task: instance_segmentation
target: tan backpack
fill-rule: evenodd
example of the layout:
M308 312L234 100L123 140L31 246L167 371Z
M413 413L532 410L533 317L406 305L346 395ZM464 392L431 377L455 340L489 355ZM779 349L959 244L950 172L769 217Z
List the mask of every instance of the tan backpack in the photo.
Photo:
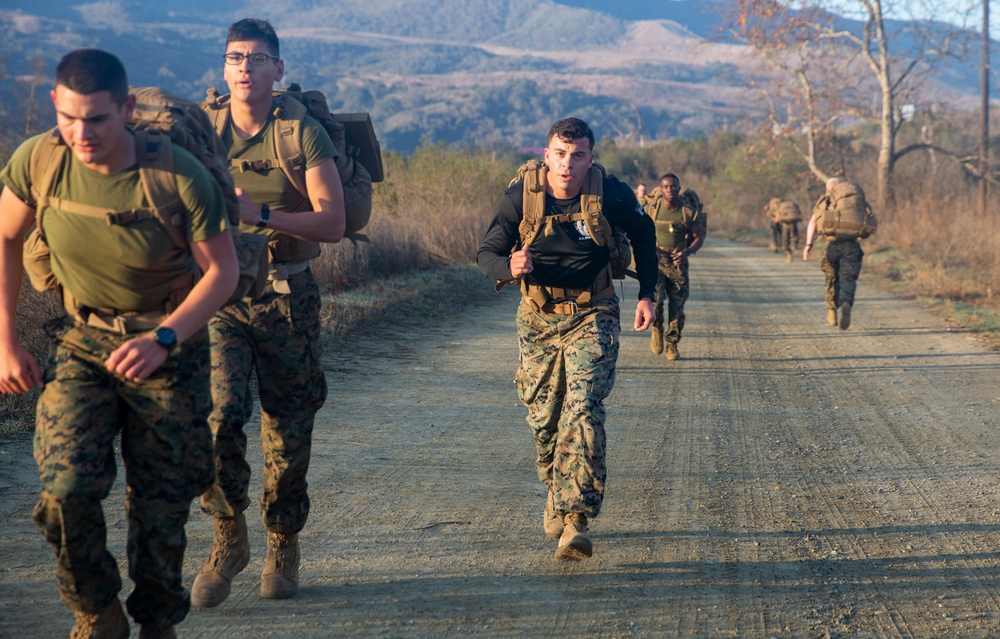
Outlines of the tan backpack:
M818 225L820 233L828 237L834 237L838 239L861 239L869 237L877 231L877 219L866 200L864 192L859 185L848 182L840 182L833 187L828 196L828 204Z
M48 246L42 231L42 215L48 204L67 212L105 219L109 225L122 225L151 218L158 220L175 245L181 248L187 247L185 208L181 202L174 173L172 143L190 151L218 182L223 194L240 268L239 284L228 302L237 301L248 295L258 295L266 282L266 238L239 232L239 203L227 165L225 149L205 115L195 103L175 96L157 87L130 88L137 100L130 125L135 135L140 178L147 208L119 212L50 197L53 182L68 149L55 128L41 138L32 150L29 162L29 170L36 207L35 227L25 242L24 265L33 286L40 291L56 288L58 283L50 267ZM188 285L183 291L177 291L170 302L175 308L190 289ZM62 291L65 306L71 308L68 291Z
M538 233L553 234L552 224L579 221L584 223L590 236L597 245L609 247L611 279L623 279L628 276L638 279L637 273L630 268L632 259L631 246L626 235L618 229L613 229L602 212L603 200L603 180L606 175L605 168L596 162L592 164L585 179L581 193L581 212L574 214L545 215L545 200L548 168L540 160L530 160L518 168L517 176L510 182L509 186L524 180L522 207L523 215L519 228L521 246L534 240Z
M800 222L802 218L801 208L796 203L789 200L785 200L780 203L777 208L775 213L775 217L778 222L785 223L793 223Z
M686 248L691 240L691 230L695 225L706 228L706 218L700 198L692 188L684 188L678 196L678 206L683 212L684 221L682 227L674 227L671 222L657 219L660 208L664 204L662 196L657 189L655 198L644 208L658 229L663 229L665 224L669 227L669 235L676 235L673 246L662 247L671 250L679 248Z
M289 88L273 92L274 142L278 159L234 164L245 170L262 170L279 168L295 187L303 200L292 210L307 210L311 205L305 183L305 158L302 147L302 121L306 115L312 117L326 130L339 154L336 164L343 188L346 223L346 237L354 241L369 241L360 231L369 223L372 209L372 184L384 180L384 173L380 147L368 113L332 114L325 97L320 91L312 90L303 91L298 84L292 83ZM312 259L320 254L319 244L277 233L271 242L272 257L277 261L294 262ZM220 95L215 88L209 89L202 107L209 115L219 136L223 135L229 124L229 109L230 95Z

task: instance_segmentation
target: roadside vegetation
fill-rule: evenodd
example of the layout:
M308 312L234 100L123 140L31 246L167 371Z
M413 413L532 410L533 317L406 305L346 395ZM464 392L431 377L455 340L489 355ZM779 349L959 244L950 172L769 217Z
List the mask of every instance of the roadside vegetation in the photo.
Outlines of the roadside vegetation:
M328 346L344 347L352 335L377 332L384 324L416 324L454 316L461 305L491 298L493 286L473 267L477 248L500 196L526 155L427 143L408 156L390 152L385 155L386 181L375 186L373 219L365 231L371 243L328 245L313 265L325 296L324 326ZM977 214L977 184L951 159L925 153L909 155L897 168L897 198L894 206L878 213L879 233L864 242L866 256L862 278L885 285L899 295L922 299L934 311L1000 345L1000 193L994 192L987 218ZM767 246L768 239L762 206L774 195L796 200L806 214L824 189L788 141L763 131L753 134L722 132L709 136L636 146L597 145L598 161L633 187L642 182L654 189L660 174L670 171L681 175L682 186L695 188L705 203L710 235ZM876 131L859 129L827 143L820 152L847 177L867 190L875 188ZM57 298L34 293L24 284L17 322L25 345L41 359L48 348L41 328L45 318L60 312ZM0 432L24 432L32 421L35 396L0 397ZM961 145L970 124L957 115L932 122L941 136ZM904 133L926 130L928 123L917 120L904 126ZM994 155L1000 150L1000 141L994 139Z

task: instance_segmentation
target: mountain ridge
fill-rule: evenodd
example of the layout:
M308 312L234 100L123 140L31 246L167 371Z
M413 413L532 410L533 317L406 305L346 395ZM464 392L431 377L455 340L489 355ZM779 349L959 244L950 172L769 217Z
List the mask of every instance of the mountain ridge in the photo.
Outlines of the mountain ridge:
M288 0L278 12L271 2L220 0L209 6L190 0L152 6L133 0L109 0L76 5L70 10L57 0L40 0L0 11L0 25L7 33L4 113L5 126L17 112L16 98L27 90L34 60L41 60L42 86L46 86L57 58L80 45L104 47L124 59L134 85L158 84L187 98L200 99L208 87L224 88L221 58L227 25L244 16L269 18L281 38L287 80L324 91L335 111L370 111L384 148L407 152L425 141L505 146L538 145L553 120L573 114L588 120L599 136L635 141L694 135L735 124L753 108L746 90L753 70L747 48L706 38L715 19L699 10L704 4L690 0L620 0L609 9L594 10L590 0L344 0L332 5L313 0Z

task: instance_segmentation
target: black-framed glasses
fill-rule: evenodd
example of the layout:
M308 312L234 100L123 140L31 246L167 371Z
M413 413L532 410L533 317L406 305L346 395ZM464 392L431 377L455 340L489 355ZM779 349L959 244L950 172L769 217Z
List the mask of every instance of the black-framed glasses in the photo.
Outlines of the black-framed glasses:
M265 64L270 60L278 61L280 58L261 52L257 52L247 55L237 52L231 52L224 55L225 64L230 65L237 66L243 63L244 59L248 59L251 64L257 66Z

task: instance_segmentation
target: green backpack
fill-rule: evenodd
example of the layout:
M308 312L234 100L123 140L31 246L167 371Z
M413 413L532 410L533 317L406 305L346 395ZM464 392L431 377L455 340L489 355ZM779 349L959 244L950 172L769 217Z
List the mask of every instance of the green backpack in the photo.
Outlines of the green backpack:
M147 208L129 211L113 211L62 200L57 203L59 209L72 213L107 219L108 225L125 224L151 218L158 220L175 245L181 248L187 247L185 211L180 199L173 170L172 142L192 153L217 181L223 193L240 269L239 283L228 302L237 301L248 295L258 295L266 282L266 239L239 231L239 203L227 165L225 149L205 115L195 103L173 95L157 87L130 88L137 100L130 125L135 135L140 178L145 195ZM32 148L29 164L33 195L36 203L36 225L24 244L24 266L33 287L40 291L54 289L59 285L51 270L48 247L42 231L42 213L51 201L49 193L67 148L55 128ZM170 302L176 307L190 289L189 285ZM70 309L69 292L63 291L64 303Z
M332 114L323 93L315 90L304 91L294 82L289 88L273 92L274 142L278 158L242 164L241 169L265 170L279 167L300 194L302 201L292 210L306 210L311 206L305 184L305 158L303 154L301 124L306 114L314 119L326 130L339 154L336 164L343 188L345 213L347 223L345 236L354 241L369 241L360 231L369 223L372 209L372 184L384 180L384 171L379 144L368 113ZM319 255L319 244L278 233L271 245L272 258L279 261L293 262L311 259ZM229 125L229 95L221 95L215 88L209 89L202 107L209 115L218 134L222 136Z

